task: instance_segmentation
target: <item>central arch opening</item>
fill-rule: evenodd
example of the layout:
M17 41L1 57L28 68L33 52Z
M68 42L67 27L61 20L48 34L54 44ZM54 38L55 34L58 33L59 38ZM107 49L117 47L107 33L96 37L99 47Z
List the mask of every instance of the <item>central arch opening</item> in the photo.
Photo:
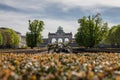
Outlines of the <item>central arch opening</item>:
M69 38L65 38L65 43L69 42L70 41Z
M52 43L55 43L56 41L56 39L54 38L52 38Z
M63 41L62 37L61 39L60 37L58 40L58 43L62 43Z

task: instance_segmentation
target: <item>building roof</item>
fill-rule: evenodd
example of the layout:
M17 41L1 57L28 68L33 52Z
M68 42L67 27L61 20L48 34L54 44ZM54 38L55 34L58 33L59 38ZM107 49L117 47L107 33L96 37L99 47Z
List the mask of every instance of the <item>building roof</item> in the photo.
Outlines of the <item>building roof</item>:
M57 32L55 33L64 34L65 33L62 27L60 26L59 25Z
M48 35L59 35L57 34L62 35L72 35L72 32L68 33L65 33L62 27L60 26L59 26L56 33L50 33L50 31Z

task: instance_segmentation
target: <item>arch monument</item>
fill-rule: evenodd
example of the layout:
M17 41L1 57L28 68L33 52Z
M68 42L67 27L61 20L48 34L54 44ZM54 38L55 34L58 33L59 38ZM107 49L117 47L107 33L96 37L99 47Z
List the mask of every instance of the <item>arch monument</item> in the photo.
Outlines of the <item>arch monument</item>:
M66 34L61 26L59 26L56 33L50 33L49 31L48 36L48 43L53 43L53 39L54 41L55 42L63 42L63 43L67 41L72 41L72 32L68 33L67 32Z

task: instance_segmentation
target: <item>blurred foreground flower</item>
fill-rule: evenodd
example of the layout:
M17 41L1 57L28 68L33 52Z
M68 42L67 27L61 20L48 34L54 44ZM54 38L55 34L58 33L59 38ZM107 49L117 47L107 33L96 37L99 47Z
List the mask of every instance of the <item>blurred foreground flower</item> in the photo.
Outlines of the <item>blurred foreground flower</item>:
M63 53L57 54L49 54L45 53L35 54L28 54L22 53L18 54L8 53L0 53L0 80L120 80L120 54L118 53L90 53L68 54Z

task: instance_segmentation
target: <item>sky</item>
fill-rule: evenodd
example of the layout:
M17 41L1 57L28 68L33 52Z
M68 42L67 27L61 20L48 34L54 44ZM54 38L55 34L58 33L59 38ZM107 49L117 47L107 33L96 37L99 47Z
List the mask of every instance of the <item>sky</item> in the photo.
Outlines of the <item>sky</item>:
M59 26L63 27L64 31L68 33L68 32L72 32L74 36L75 32L76 33L79 26L79 25L77 21L84 16L94 15L98 13L101 13L101 16L103 20L103 22L108 22L109 27L111 27L114 25L120 24L120 0L0 0L0 27L6 27L11 28L19 32L23 35L25 35L28 30L28 20L32 20L31 21L36 19L44 21L44 29L42 33L43 33L43 38L47 38L49 32L53 33L56 32L56 31Z

